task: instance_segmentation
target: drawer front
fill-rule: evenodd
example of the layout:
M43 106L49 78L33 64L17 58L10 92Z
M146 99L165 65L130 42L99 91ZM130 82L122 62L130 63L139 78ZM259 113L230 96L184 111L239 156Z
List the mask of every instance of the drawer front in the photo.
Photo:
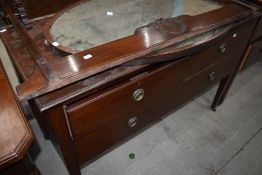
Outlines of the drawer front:
M151 123L160 119L160 117L173 111L177 107L183 104L197 94L209 87L232 71L232 66L236 66L236 61L228 59L223 59L219 62L218 62L209 68L182 80L182 82L178 87L173 77L176 72L172 70L177 66L170 67L168 74L162 74L159 76L154 76L148 77L145 81L141 81L140 88L144 89L145 95L143 99L145 103L140 103L142 105L132 106L132 111L122 116L111 121L99 129L91 133L87 136L75 142L76 148L80 163L81 164L89 161L121 141L131 136L135 133Z
M242 42L238 42L242 37L233 37L231 33L230 35L214 46L199 53L188 59L178 61L178 62L156 71L152 73L145 74L138 78L131 80L123 85L96 96L85 99L73 105L68 107L68 119L70 124L73 137L76 140L87 135L111 121L111 120L125 116L136 116L137 109L146 104L151 102L151 95L155 98L162 95L162 91L161 88L166 86L172 89L177 88L182 85L182 80L187 77L190 77L202 70L206 69L214 64L221 61L223 59L230 59L239 49ZM145 94L145 98L138 102L133 99L133 95L139 88L146 88ZM143 87L144 82L149 81L154 82L149 86L154 86L154 90L152 92L148 92L148 87ZM158 85L161 85L160 90L156 90ZM172 75L168 79L167 75ZM231 45L236 47L228 47Z
M242 30L230 34L225 38L213 46L189 58L183 59L155 71L143 74L137 78L133 78L124 84L95 96L89 97L67 107L67 111L69 124L71 128L72 135L74 140L80 139L111 121L117 118L121 118L127 116L137 116L137 109L142 108L145 104L152 103L151 99L156 100L167 90L173 90L181 87L184 79L194 76L203 70L205 70L223 60L232 59L236 62L240 56L239 50L243 48L245 44L245 38ZM142 87L145 92L144 98L138 102L133 99L133 94ZM148 86L144 86L148 81L152 83ZM162 89L166 87L170 89Z
M181 70L182 67L175 64L171 64L173 65L168 65L155 72L145 72L142 76L134 77L124 84L100 94L94 97L88 98L78 103L72 107L68 108L68 117L71 127L72 134L74 139L76 140L91 133L97 129L102 127L112 120L116 119L120 119L126 116L137 116L137 110L142 108L146 104L151 102L150 100L152 96L156 97L162 94L160 92L150 91L148 90L152 87L149 87L144 83L149 81L152 82L151 86L153 85L155 89L160 88L159 85L175 88L181 83L183 79L180 72L174 70L177 68ZM166 79L165 76L172 73L172 85L170 85L170 79ZM144 92L144 96L142 96Z

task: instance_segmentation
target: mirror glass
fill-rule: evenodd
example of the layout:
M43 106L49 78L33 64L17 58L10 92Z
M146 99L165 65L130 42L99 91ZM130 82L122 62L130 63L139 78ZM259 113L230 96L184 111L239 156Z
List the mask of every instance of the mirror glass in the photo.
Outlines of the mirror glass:
M222 4L214 0L91 0L83 2L67 11L57 18L50 28L49 31L52 40L58 43L62 46L69 48L76 51L80 51L95 47L106 43L132 35L137 28L148 24L160 18L169 18L184 15L189 15L193 16L220 8L222 7Z

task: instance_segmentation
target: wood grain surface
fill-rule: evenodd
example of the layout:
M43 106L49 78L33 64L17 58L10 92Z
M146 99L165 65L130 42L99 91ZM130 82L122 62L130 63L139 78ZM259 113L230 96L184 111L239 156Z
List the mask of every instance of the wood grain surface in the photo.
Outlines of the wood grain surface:
M0 111L0 170L22 159L32 142L33 137L31 131L28 126L27 122L25 118L17 100L14 94L7 78L1 61L0 66L0 102L1 106Z

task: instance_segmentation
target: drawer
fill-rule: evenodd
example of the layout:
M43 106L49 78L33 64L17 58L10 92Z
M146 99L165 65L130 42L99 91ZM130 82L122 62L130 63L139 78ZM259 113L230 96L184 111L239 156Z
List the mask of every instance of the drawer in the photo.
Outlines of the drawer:
M136 78L131 79L123 84L115 88L112 88L106 91L84 99L76 103L70 105L66 108L67 112L67 115L73 139L76 140L87 135L106 124L112 120L118 118L128 115L136 115L137 110L146 104L151 103L151 99L156 100L160 95L161 97L164 90L160 88L166 87L171 89L165 89L168 90L173 90L179 87L187 77L191 77L223 60L232 59L236 61L238 59L239 51L243 45L243 39L241 42L242 37L233 37L234 34L230 34L212 47L200 52L189 58L185 58L180 60L175 63L168 65L154 71L146 72ZM145 92L145 96L142 100L138 102L133 99L133 94L142 87ZM149 87L145 86L145 82L152 82ZM237 35L241 36L239 31ZM234 45L236 47L229 47Z
M127 116L137 116L137 110L141 108L147 103L151 103L150 99L152 96L156 97L161 95L159 88L159 92L154 92L152 88L147 86L146 82L151 81L151 86L153 85L156 90L161 83L163 86L175 88L182 83L183 79L180 72L181 72L183 66L175 63L165 66L161 68L156 71L150 71L142 73L142 74L127 81L121 85L117 85L117 87L113 87L97 95L86 98L81 101L67 107L68 120L71 127L71 132L74 140L76 140L102 127L109 122L115 119L118 119ZM172 76L172 86L170 86L170 79L166 79L165 76L169 74L173 75ZM143 92L144 94L143 98L139 99L138 100L136 96L142 95Z
M131 136L151 123L158 120L163 116L173 111L176 107L180 106L197 94L209 87L219 80L228 75L228 73L232 71L232 66L236 66L236 62L232 59L223 59L219 62L215 63L210 67L182 80L182 82L176 81L176 71L177 65L173 65L162 70L163 72L148 77L143 80L141 80L139 84L134 84L130 85L127 98L130 99L130 104L135 103L129 106L120 106L125 109L118 109L121 110L130 111L130 113L126 113L120 117L112 119L107 123L85 137L75 142L76 150L79 158L80 164L82 164L89 161L118 143ZM133 91L139 88L144 89L144 98L139 102L133 102L131 98ZM112 113L112 108L116 108L115 105L118 106L122 105L122 97L118 96L121 100L120 104L116 101L112 104L107 104L111 106L106 107L102 110L106 116ZM109 109L109 114L106 113ZM118 95L124 95L124 93Z

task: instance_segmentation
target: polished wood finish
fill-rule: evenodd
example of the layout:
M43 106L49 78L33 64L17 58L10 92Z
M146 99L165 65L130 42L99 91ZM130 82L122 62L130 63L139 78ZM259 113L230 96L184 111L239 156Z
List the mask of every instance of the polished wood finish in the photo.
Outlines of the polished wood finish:
M25 175L40 174L39 172L32 162L27 154L28 149L32 142L33 138L31 131L28 126L27 122L13 92L4 69L1 60L0 63L0 90L1 88L0 95L0 101L1 105L0 112L0 175L9 175L18 174Z
M239 67L240 72L241 71L243 70L254 63L262 57L261 54L262 42L261 44L262 38L262 8L261 10L262 5L261 1L254 1L257 2L257 5L260 5L260 10L258 11L257 12L255 20L257 20L257 24L250 39L249 43L246 49L245 48L245 53L243 54L241 63Z
M0 87L1 91L0 92L1 109L0 116L1 120L0 125L1 132L0 130L0 163L1 167L9 165L13 163L22 158L27 151L28 148L32 142L32 135L31 131L28 126L21 110L15 96L12 91L12 87L10 86L5 73L3 69L2 63L1 62L0 76L1 80Z
M251 43L247 49L246 54L245 54L239 69L242 70L256 62L257 60L262 59L262 39L259 40L252 44Z
M78 0L24 0L25 8L30 19L40 17L51 14L57 12L74 3L80 1Z
M47 19L49 23L45 24L40 20L32 22L33 29L29 30L27 34L23 32L25 36L31 35L32 39L27 39L27 42L21 43L18 44L25 44L30 53L23 52L29 56L29 59L37 63L36 65L32 65L34 70L32 75L30 70L20 67L24 62L16 64L19 70L21 70L23 75L29 75L29 77L24 77L24 82L18 86L18 94L19 98L24 100L33 98L83 79L104 71L153 52L181 42L194 36L207 32L225 25L231 24L239 20L252 15L252 11L233 3L227 3L224 7L210 12L207 14L202 14L195 16L181 16L176 18L184 23L188 29L186 33L178 36L173 34L168 34L164 32L154 30L153 26L147 26L140 29L131 36L80 52L65 56L61 56L50 53L50 49L43 45L44 39L49 41L51 49L55 49L58 53L61 49L53 47L48 36L48 28L60 13ZM10 34L11 30L1 35L6 46L11 35L13 40L18 36ZM12 19L14 25L17 31L21 31L14 17L11 13L8 13L9 18ZM88 54L91 54L94 59L86 60L82 58ZM46 82L46 75L52 76ZM145 38L150 35L150 42ZM17 50L17 48L13 48L9 50ZM38 26L42 24L47 27ZM39 48L32 51L32 48ZM42 58L39 62L38 58ZM37 82L35 77L38 77ZM8 2L6 9L8 9Z
M142 79L146 81L148 75L144 75L134 82L124 83L124 87L119 87L110 91L107 90L105 94L93 97L94 96L89 97L90 100L82 100L73 105L68 110L69 119L71 124L73 135L75 135L76 139L100 127L111 120L120 116L125 115L132 113L133 109L137 109L137 103L134 103L132 96L134 90L140 88L136 85L142 82L138 81ZM239 58L240 56L236 53L245 47L245 42L241 43L240 41L244 41L248 39L249 35L245 36L245 30L235 33L240 37L232 38L233 33L228 34L227 38L220 41L213 46L199 53L197 53L189 58L183 58L187 61L182 61L178 63L174 67L170 68L170 72L166 71L163 73L162 78L159 78L153 81L151 87L153 87L154 82L158 82L162 79L166 79L166 83L162 80L161 82L163 86L162 88L158 88L162 94L169 91L162 89L169 84L175 83L174 86L180 86L183 80L200 73L200 70L205 70L211 65L216 64L224 59L229 59L233 57ZM226 46L227 51L223 53L220 52L219 47L224 44L228 45ZM143 106L150 102L155 100L148 97L149 101L144 102L142 106ZM149 94L152 98L156 92L149 92ZM108 105L113 101L117 101L115 105ZM156 75L161 76L161 73L157 71ZM236 66L228 63L230 67ZM168 74L172 75L168 80ZM234 48L229 47L230 45L234 45ZM126 111L118 110L125 108ZM104 110L96 109L98 107ZM94 118L92 114L96 114ZM225 69L224 72L228 72ZM124 112L125 114L119 113ZM120 100L122 102L118 102Z
M220 80L233 74L232 67L237 67L241 55L238 51L244 48L250 36L249 27L245 27L240 30L234 30L224 39L219 42L214 46L192 56L171 64L165 65L160 69L148 71L146 73L123 84L100 93L96 96L88 97L67 107L69 125L70 125L73 138L76 142L76 148L81 165L91 160L114 145L138 131L154 121L159 120L161 116L164 116L193 97ZM131 98L134 91L141 88L145 91L145 97L138 103ZM235 45L235 47L230 49L225 53L220 53L218 47L224 43L231 45ZM134 128L130 128L127 123L131 117L137 117L137 124ZM233 38L235 33L240 37ZM231 80L227 79L228 84ZM239 41L247 41L242 43ZM112 101L116 102L112 105Z
M61 154L70 174L75 175L81 175L80 167L101 155L160 119L216 83L220 82L218 90L212 104L213 111L223 102L235 77L244 50L247 46L256 25L258 16L256 5L251 8L225 0L225 7L195 16L182 16L174 18L186 24L187 30L180 35L161 31L154 29L155 23L139 28L131 36L80 52L72 53L62 48L52 46L52 41L47 32L51 24L61 13L32 21L32 30L21 29L19 22L14 16L8 6L5 9L14 26L9 28L0 35L23 82L18 88L18 97L22 100L29 100L41 128L52 141ZM142 99L134 100L133 94L139 90L145 94ZM84 60L83 55L92 54L94 59ZM198 37L192 44L187 44L188 40ZM163 23L169 21L164 19Z
M63 105L61 108L61 106L46 112L45 116L49 123L51 128L52 128L54 135L60 145L60 149L63 155L64 160L70 174L75 175L81 174L79 166L79 162L76 154L74 144L71 139L70 135L70 131L68 129L68 124L64 116L65 115Z
M255 19L257 20L257 24L251 37L248 45L243 56L242 55L242 60L240 66L239 65L239 70L241 71L248 67L250 65L251 65L257 61L257 60L262 59L262 17Z
M55 108L45 109L42 115L47 119L46 123L51 127L55 136L61 148L70 172L76 172L78 167L92 160L125 139L130 137L142 129L158 120L163 116L172 111L217 82L221 80L218 94L213 103L213 108L220 104L221 100L224 98L233 79L242 53L238 50L243 50L248 41L255 23L251 22L229 32L226 37L202 51L191 56L169 63L164 63L160 65L151 67L130 76L126 75L127 78L113 81L113 83L105 84L92 90L87 91L63 102ZM57 100L65 92L69 94L74 91L74 88L79 89L90 86L85 81L65 88L37 99L36 104L42 104L49 99ZM142 101L138 102L133 101L132 96L133 92L141 87L145 92L145 96ZM128 128L128 120L133 117L137 117L138 123L134 128ZM227 44L226 52L220 53L220 45ZM76 145L72 148L71 144ZM229 47L233 45L236 47ZM236 33L237 37L234 37Z
M258 21L257 25L251 40L253 41L260 40L258 39L262 38L262 18L259 18Z

